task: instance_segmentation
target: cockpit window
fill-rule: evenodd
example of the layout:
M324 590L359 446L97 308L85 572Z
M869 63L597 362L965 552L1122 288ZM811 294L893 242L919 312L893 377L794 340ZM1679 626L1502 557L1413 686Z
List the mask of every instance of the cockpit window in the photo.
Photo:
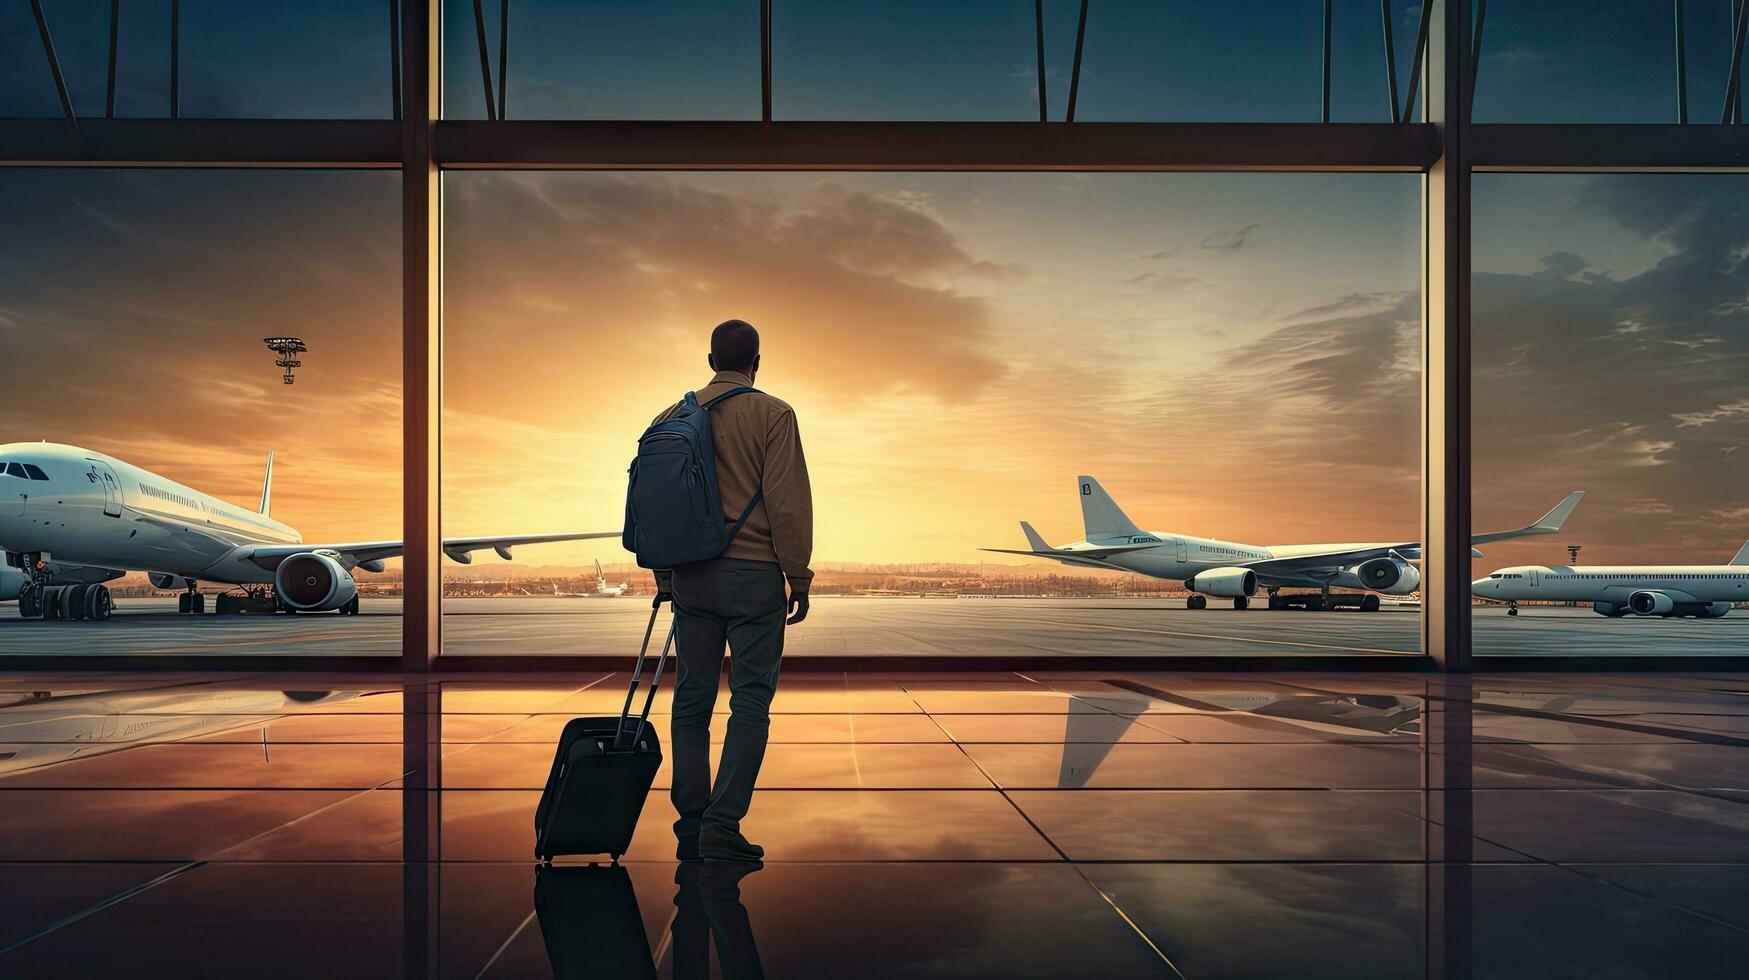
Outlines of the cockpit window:
M26 463L22 465L31 480L48 481L49 477L41 468L34 464Z
M15 462L8 462L5 469L6 475L24 479L30 479L22 464Z

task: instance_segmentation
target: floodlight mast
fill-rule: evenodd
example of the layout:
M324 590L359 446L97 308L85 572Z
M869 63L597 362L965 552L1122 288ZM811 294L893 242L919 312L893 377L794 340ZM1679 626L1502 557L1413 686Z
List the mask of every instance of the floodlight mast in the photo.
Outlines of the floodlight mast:
M274 362L276 366L283 369L282 382L287 385L295 384L293 369L302 366L301 360L296 359L293 355L308 351L307 345L299 338L293 337L264 337L264 344L279 356Z

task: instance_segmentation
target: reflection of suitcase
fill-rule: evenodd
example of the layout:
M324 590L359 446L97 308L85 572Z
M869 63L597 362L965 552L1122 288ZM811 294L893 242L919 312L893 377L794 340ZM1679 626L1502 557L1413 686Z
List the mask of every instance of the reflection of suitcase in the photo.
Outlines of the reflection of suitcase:
M575 977L652 978L657 976L634 888L624 866L591 866L579 867L537 866L534 904L554 977L563 979Z
M619 717L576 718L567 723L560 737L548 781L535 813L536 857L546 863L557 855L607 854L615 861L628 849L639 816L662 759L659 741L647 719L675 633L671 625L655 669L641 715L633 721L628 712L638 689L659 607L653 610L628 689L625 704Z

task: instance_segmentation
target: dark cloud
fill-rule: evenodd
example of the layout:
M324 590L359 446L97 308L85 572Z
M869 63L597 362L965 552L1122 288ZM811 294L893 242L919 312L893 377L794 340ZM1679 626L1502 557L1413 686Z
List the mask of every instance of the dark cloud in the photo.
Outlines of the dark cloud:
M1207 236L1198 244L1201 249L1235 251L1244 247L1247 243L1250 235L1257 229L1262 227L1262 223L1253 223L1233 231L1218 231Z
M1539 278L1562 280L1571 279L1587 268L1589 263L1581 256L1569 251L1558 251L1542 257L1539 262L1544 268L1535 274Z

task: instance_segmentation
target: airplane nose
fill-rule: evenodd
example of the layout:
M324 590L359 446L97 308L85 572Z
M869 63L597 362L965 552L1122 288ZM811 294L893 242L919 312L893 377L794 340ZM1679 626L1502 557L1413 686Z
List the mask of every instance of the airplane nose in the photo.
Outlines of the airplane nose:
M1482 578L1472 581L1472 592L1480 592L1494 580L1487 578Z

